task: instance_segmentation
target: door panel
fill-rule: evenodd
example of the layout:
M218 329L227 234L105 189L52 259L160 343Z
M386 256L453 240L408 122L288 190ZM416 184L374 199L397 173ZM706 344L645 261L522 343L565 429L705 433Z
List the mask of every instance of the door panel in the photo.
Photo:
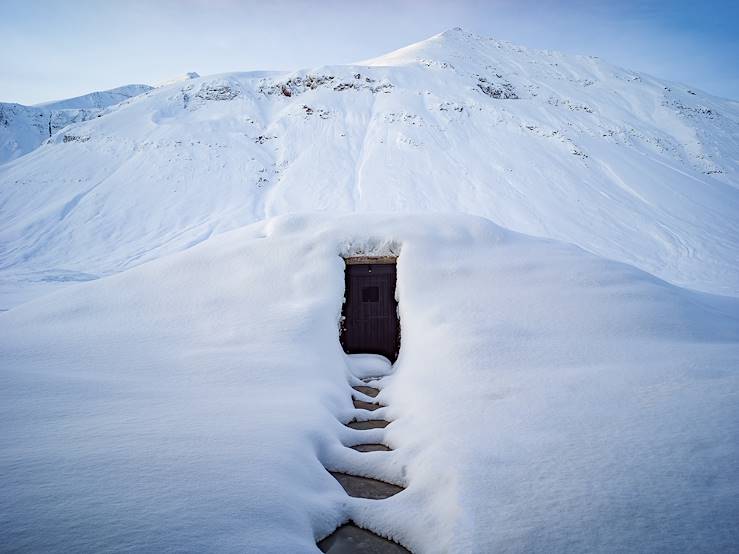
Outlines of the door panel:
M397 303L395 299L396 268L394 264L348 264L345 270L345 303L343 309L344 319L341 338L342 345L347 353L374 353L383 355L395 362L399 346L399 324L397 316Z

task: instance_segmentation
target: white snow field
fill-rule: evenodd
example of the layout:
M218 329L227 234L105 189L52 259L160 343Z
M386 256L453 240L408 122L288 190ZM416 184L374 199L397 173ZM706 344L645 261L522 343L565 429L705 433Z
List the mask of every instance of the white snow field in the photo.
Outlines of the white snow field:
M342 213L377 211L408 212L460 212L480 215L515 231L574 243L593 253L634 265L671 282L703 291L737 296L739 287L739 103L608 64L596 58L533 50L477 36L455 29L380 58L353 65L322 67L291 72L234 73L195 78L158 88L106 109L99 117L62 128L42 147L0 167L0 308L8 308L75 281L99 278L189 247L216 234L275 215L307 211Z
M563 552L730 552L739 544L739 300L682 289L627 265L603 259L568 244L511 233L482 218L458 215L359 214L342 216L286 215L217 236L191 249L97 281L81 283L0 314L0 535L7 551L61 552L184 551L279 553L318 552L314 543L347 519L397 540L416 553ZM342 425L353 418L348 362L337 340L344 281L342 254L399 254L397 291L402 329L401 354L378 399L390 407L367 413L394 421L384 430L356 431ZM323 466L406 484L408 489L382 502L350 498ZM343 445L384 441L395 451L359 453ZM371 371L365 363L351 363L360 376Z
M104 109L152 89L149 85L134 84L103 91L99 91L73 98L57 101L48 102L34 106L26 106L15 103L0 102L0 164L17 158L37 148L56 133L70 124L102 116Z

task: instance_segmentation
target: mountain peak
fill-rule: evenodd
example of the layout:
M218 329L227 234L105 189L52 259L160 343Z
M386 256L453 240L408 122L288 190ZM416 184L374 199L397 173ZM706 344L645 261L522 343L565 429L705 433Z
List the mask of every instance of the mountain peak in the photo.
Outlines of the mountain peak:
M738 191L739 110L736 105L678 85L582 57L520 47L454 28L361 65L337 65L287 72L227 73L182 81L58 130L48 116L27 118L28 125L46 144L30 155L0 167L0 222L0 234L8 246L0 256L0 278L31 290L27 274L40 275L40 287L89 274L104 275L192 245L222 231L274 215L306 211L452 211L479 214L513 230L572 242L594 253L629 263L671 281L707 291L739 295L739 270L731 262L739 256ZM2 121L18 120L13 106L0 113L0 140L19 126L2 126Z
M435 36L443 36L452 37L459 36L470 35L472 34L467 32L461 27L457 26L446 30Z
M488 37L483 37L467 31L461 27L454 27L420 41L360 63L361 65L378 66L394 66L405 65L425 60L448 61L448 58L466 59L471 60L482 55L489 54L489 48L500 49L505 45L518 51L525 51L524 47L515 47Z

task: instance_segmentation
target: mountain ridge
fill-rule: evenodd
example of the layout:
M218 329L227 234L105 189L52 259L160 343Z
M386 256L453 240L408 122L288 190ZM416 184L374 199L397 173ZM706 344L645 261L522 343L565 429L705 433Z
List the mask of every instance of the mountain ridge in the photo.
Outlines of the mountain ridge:
M597 58L529 49L453 30L357 65L324 66L287 72L260 71L199 77L157 89L110 108L94 120L72 124L39 149L0 168L0 240L8 246L0 253L0 281L13 297L16 290L40 290L74 275L103 276L193 245L221 232L279 214L307 211L463 212L483 216L514 231L571 242L599 255L629 263L676 284L719 294L739 295L739 270L731 260L739 259L739 105L684 86L613 66Z
M51 109L78 109L87 108L100 109L117 104L127 99L149 91L155 88L150 85L142 84L130 84L100 91L95 91L74 97L64 99L45 102L33 105L32 107Z
M0 102L0 165L29 153L38 147L55 133L73 123L84 121L98 116L106 108L153 89L150 85L132 84L101 91L96 91L71 98L51 101L29 106L17 103Z

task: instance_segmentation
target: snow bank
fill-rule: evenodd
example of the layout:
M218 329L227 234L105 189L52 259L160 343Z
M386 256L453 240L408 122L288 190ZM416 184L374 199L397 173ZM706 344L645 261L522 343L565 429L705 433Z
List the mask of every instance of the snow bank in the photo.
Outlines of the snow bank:
M739 306L736 300L681 290L628 266L603 260L569 245L512 234L482 219L458 216L361 215L334 218L318 215L282 217L221 235L187 251L97 281L83 283L0 314L0 534L7 549L71 551L184 550L278 553L316 552L314 543L348 518L398 540L417 552L727 551L739 542L739 442ZM402 322L402 348L392 376L380 382L384 416L393 421L386 430L356 431L342 425L353 417L349 367L370 371L372 362L348 360L337 343L343 284L342 253L399 251L398 292ZM323 466L405 483L407 490L383 502L349 499ZM365 442L364 437L387 441L393 453L359 453L343 446Z

